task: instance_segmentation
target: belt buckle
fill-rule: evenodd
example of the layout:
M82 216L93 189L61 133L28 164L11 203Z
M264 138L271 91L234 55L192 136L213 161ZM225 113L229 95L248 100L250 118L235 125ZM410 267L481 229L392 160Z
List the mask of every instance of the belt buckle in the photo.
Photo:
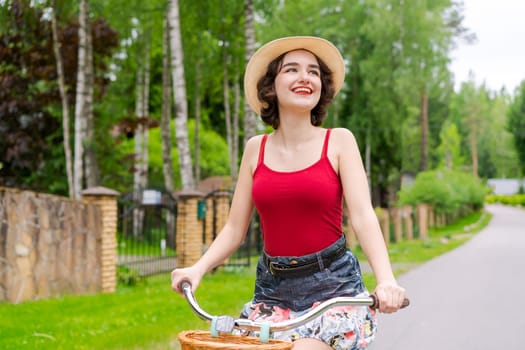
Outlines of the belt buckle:
M269 270L271 274L275 276L277 271L282 271L283 269L282 265L281 265L278 263L271 261L270 261L268 265ZM275 268L279 266L281 268L278 270Z

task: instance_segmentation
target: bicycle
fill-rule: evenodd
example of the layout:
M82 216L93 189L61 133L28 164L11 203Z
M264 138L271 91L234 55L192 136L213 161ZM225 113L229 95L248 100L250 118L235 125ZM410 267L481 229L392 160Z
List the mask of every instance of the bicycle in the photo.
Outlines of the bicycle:
M210 331L184 331L179 334L179 340L183 350L225 349L236 350L246 349L271 350L288 350L292 348L292 343L271 338L271 333L293 329L310 321L331 308L338 306L366 306L375 309L379 307L377 298L374 294L367 297L336 297L323 302L303 315L294 319L274 323L257 321L241 318L237 319L227 315L215 316L208 313L201 308L193 294L190 283L184 280L181 284L181 288L185 297L195 314L204 320L210 322ZM233 330L239 330L243 335L250 331L259 331L261 336L257 337L242 335L233 335ZM406 307L411 303L405 298L402 308Z

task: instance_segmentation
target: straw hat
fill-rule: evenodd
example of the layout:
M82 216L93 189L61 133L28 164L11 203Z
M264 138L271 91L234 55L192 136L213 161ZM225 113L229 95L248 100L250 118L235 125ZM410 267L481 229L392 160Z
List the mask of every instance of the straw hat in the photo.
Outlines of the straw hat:
M324 39L318 37L304 36L292 36L274 40L264 45L257 50L250 59L246 67L244 78L244 88L246 98L251 108L259 115L263 104L258 98L257 85L260 78L266 73L269 63L282 54L293 50L304 49L310 51L325 63L331 71L336 95L342 86L345 75L345 68L344 61L338 49L330 42Z

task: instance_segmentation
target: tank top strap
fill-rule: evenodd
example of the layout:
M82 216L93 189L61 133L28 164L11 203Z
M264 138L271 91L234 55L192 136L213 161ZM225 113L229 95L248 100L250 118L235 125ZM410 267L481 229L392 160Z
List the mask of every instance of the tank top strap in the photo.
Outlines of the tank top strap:
M329 140L331 129L328 129L327 128L322 151L322 158L326 158L327 157L327 153Z
M259 154L257 165L258 166L263 163L264 159L264 154L265 146L267 139L268 135L266 134L264 134L261 141L260 145Z

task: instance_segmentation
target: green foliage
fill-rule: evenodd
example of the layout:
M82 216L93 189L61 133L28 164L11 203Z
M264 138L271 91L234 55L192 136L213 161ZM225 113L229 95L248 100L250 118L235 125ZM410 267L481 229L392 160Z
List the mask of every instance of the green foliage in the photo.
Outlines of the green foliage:
M481 208L488 189L483 185L479 179L469 174L460 171L440 170L436 170L419 173L413 185L402 189L399 193L399 200L401 205L416 205L420 203L431 204L437 213L456 214L463 208L470 207L475 208Z
M436 152L438 156L440 167L451 170L455 169L459 169L460 166L464 164L464 160L461 155L461 139L456 124L446 121L443 125L441 133L440 132L441 143L437 149Z
M429 101L428 119L429 123L428 150L437 148L442 125L448 117L458 128L464 162L471 165L469 137L472 121L479 120L482 127L478 135L479 175L484 178L497 176L516 177L525 156L518 157L517 152L525 149L520 141L522 117L509 118L509 131L504 131L502 119L506 112L507 95L492 95L483 87L467 87L455 95L447 65L453 37L469 35L463 27L461 7L457 1L437 0L433 2L377 0L364 1L310 0L301 1L255 0L256 46L282 35L318 35L333 41L340 49L347 63L346 84L330 109L325 127L349 127L357 137L363 156L369 149L371 183L375 193L386 193L397 186L400 173L419 171L421 159L421 94L427 94ZM9 124L0 148L2 159L2 181L19 187L31 185L33 189L66 194L61 137L60 108L48 22L39 14L49 6L47 2L0 1L0 35L16 36L15 40L8 39L4 57L0 54L0 74L17 78L17 90L5 85L0 91L0 108L17 104L33 104L35 112L25 113L22 108L0 122ZM89 6L96 28L94 41L97 89L95 100L95 145L100 168L101 185L128 193L133 181L133 153L108 134L124 120L134 120L136 71L145 54L146 41L150 39L151 73L149 110L151 119L159 119L161 105L162 29L167 3L163 0L92 0ZM194 118L197 100L200 104L202 133L213 130L213 137L202 136L201 177L229 174L225 144L220 138L225 138L223 78L227 67L229 85L242 84L245 61L244 0L218 1L179 1L189 121ZM78 3L57 1L57 11L70 103L74 107L76 68ZM156 186L163 184L159 142L152 141L150 183ZM429 168L437 166L440 155L430 154ZM28 149L28 156L19 154L16 168L11 155ZM173 147L175 177L179 177L176 151ZM13 61L23 55L26 68ZM37 113L43 113L44 122L38 123ZM24 99L11 98L11 94L29 97ZM159 139L153 130L151 140ZM6 85L13 79L1 79ZM52 102L43 104L44 97ZM15 6L18 18L13 16Z
M462 84L459 92L452 97L449 120L457 125L461 140L462 157L467 160L465 164L473 164L472 155L476 152L478 160L478 175L483 178L508 177L519 177L519 160L513 142L512 134L506 128L506 113L509 98L504 91L499 93L491 93L484 85L478 86L472 76L471 80Z
M57 81L56 64L54 55L50 23L41 4L31 4L27 1L11 1L6 4L0 3L2 18L6 20L7 26L0 26L0 129L3 136L0 140L0 154L3 158L4 169L0 178L0 184L66 195L68 191L65 173L61 115L58 111L61 105ZM102 93L109 82L105 75L108 70L108 60L118 43L117 33L100 18L92 19L95 103L99 102ZM60 24L58 29L67 93L70 107L74 106L77 72L78 32L78 22L66 19Z
M229 158L227 145L225 139L211 129L201 127L200 132L200 158L201 173L203 178L211 176L229 175ZM164 188L164 182L160 128L150 129L149 138L149 186ZM173 137L172 140L173 143L171 148L175 181L176 188L180 188L181 184L180 174L178 160L178 151ZM117 147L117 153L130 155L134 154L134 139L125 139ZM188 125L191 151L194 155L194 120L189 120ZM119 164L115 164L114 172L118 169ZM174 128L174 122L172 119L170 127ZM128 189L133 185L128 182ZM133 180L129 177L129 181Z
M487 195L485 199L486 203L500 203L506 205L518 206L522 206L525 207L525 194L518 194L514 195Z
M525 174L525 80L521 82L515 97L511 105L507 115L508 119L508 130L514 135L514 143L519 156L519 161L522 174Z
M117 266L117 278L118 284L125 286L135 286L142 283L147 283L147 279L140 276L138 271L134 269L131 269L125 266Z

